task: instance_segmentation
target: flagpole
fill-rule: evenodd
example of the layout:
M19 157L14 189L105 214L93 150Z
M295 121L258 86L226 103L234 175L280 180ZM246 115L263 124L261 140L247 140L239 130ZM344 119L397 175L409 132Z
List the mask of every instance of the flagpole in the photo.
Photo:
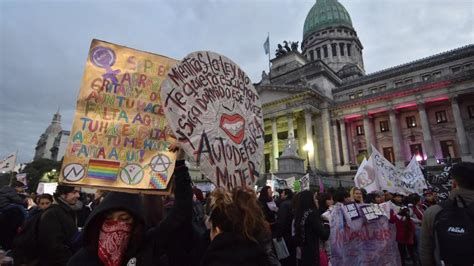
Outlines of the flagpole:
M269 46L268 46L269 48L268 57L269 73L269 78L271 78L271 71L270 73L271 69L270 56L270 40L269 42ZM268 33L268 41L269 39L269 31Z

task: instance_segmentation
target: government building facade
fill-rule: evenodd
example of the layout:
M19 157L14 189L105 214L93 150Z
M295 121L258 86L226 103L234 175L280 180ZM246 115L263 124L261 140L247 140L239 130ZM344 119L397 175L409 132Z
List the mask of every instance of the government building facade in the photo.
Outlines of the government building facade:
M318 0L305 18L302 45L280 46L271 62L270 74L262 73L262 80L255 84L263 105L265 130L265 162L260 170L265 173L279 173L278 160L289 140L294 138L297 152L314 174L325 177L325 183L350 185L361 160L370 155L373 146L396 166L405 166L414 155L421 164L434 169L449 157L454 161L473 161L474 147L474 45L465 46L369 74L364 73L363 46L345 8L336 0Z

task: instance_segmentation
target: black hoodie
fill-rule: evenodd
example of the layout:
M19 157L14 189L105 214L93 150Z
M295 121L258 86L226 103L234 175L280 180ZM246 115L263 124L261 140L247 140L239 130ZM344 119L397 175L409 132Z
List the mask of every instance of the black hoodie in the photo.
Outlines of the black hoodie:
M174 175L175 189L175 203L172 209L162 222L157 226L145 232L145 225L143 208L143 204L141 198L138 194L131 194L120 192L111 192L104 199L93 211L87 220L84 229L84 247L75 254L68 263L69 266L90 265L103 265L97 254L97 250L99 231L105 218L106 214L113 210L123 210L128 212L134 217L134 226L128 248L124 254L123 265L127 265L128 262L134 261L136 265L159 265L160 259L166 253L171 252L165 248L183 224L191 223L192 203L192 193L189 173L184 165L184 161L177 161Z

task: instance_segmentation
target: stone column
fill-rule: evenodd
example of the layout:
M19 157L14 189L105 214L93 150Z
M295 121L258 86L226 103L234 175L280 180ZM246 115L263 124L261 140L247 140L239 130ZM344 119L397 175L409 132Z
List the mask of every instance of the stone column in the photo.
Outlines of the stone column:
M428 118L426 113L425 106L424 102L418 102L418 109L420 117L420 122L422 129L423 133L423 137L425 149L425 152L427 156L427 165L436 165L437 163L434 155L432 138L431 134L430 129Z
M312 136L312 114L310 109L305 109L304 113L305 117L306 141L305 146L307 143L310 148L308 151L304 151L308 153L307 155L309 158L307 163L309 164L312 169L315 169L314 162L314 148Z
M372 152L372 147L370 146L376 146L374 135L373 122L372 124L371 117L367 114L365 114L363 118L364 134L365 134L366 146L368 154L368 156L370 156Z
M404 167L405 166L404 162L404 158L402 152L402 146L400 136L400 129L398 120L396 114L396 110L392 108L389 111L390 129L392 133L393 151L394 151L395 161L395 165L400 167Z
M278 138L277 131L277 117L273 117L272 120L272 141L273 159L272 168L273 172L277 172L278 170L278 162L277 158L279 157Z
M288 132L288 137L290 137L290 135L294 137L295 137L294 134L293 116L293 114L290 110L290 112L286 114L287 118Z
M337 122L336 120L332 120L331 122L332 126L334 140L335 146L334 144L335 154L335 163L336 167L341 165L341 161L339 143L339 133L337 127Z
M458 102L458 96L455 96L451 98L451 102L456 128L457 137L459 144L461 153L461 157L462 161L468 161L472 162L473 160L472 154L470 153L469 146L466 134L464 125L460 111L459 105Z
M339 121L341 133L342 149L343 160L343 165L349 165L349 160L350 162L349 155L348 145L347 138L346 129L346 125L344 119L340 119Z
M330 118L328 108L327 110L327 107L322 109L321 118L322 122L324 150L324 154L326 169L327 172L333 172L334 170L334 165L332 153L332 144L330 130Z

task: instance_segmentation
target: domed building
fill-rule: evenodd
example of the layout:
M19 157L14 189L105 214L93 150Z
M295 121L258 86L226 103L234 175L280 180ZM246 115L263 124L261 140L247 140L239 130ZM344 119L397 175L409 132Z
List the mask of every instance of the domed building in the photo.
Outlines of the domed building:
M365 73L363 59L363 47L349 14L343 5L337 0L317 0L306 16L300 50L299 43L286 43L279 45L275 56L271 61L270 74L262 73L262 80L255 85L260 94L264 112L265 136L265 162L261 171L265 173L285 173L286 169L278 169L278 161L289 140L294 138L297 154L312 171L325 178L325 182L332 185L353 185L352 179L360 161L371 153L372 145L396 166L405 166L414 155L423 164L434 169L448 157L456 161L473 161L474 147L474 45L469 45L369 74Z

